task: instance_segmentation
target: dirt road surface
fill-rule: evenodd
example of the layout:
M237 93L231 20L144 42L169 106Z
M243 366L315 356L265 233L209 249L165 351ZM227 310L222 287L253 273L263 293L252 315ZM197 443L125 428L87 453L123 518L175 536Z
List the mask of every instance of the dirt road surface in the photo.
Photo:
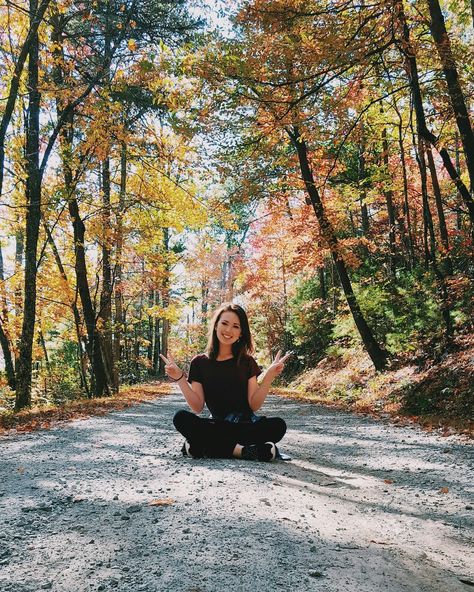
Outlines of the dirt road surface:
M95 590L133 592L271 592L278 590L333 592L467 592L474 589L473 522L473 446L457 437L425 433L415 426L403 427L314 405L269 396L262 413L286 418L289 428L281 449L292 456L293 461L269 463L235 460L194 460L180 456L181 437L172 426L173 413L184 406L180 395L173 394L126 410L62 425L51 430L10 436L0 440L0 584L1 592L87 592Z

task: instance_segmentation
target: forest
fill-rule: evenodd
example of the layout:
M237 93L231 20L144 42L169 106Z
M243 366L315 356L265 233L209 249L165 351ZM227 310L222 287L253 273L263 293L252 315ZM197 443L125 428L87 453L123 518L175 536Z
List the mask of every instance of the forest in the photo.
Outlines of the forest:
M371 381L386 389L383 376L396 383L398 395L411 398L412 413L442 413L469 418L473 411L474 345L474 127L474 5L472 0L244 0L237 2L202 2L190 0L3 0L0 4L0 86L0 342L1 346L0 413L11 413L39 405L62 405L75 400L112 397L128 385L145 383L165 376L160 354L172 353L183 366L205 347L208 319L214 308L225 300L242 303L250 315L259 363L266 364L279 349L294 351L281 382L287 386L331 368L353 368L346 387L333 389L330 396L352 402ZM412 378L424 371L432 382Z

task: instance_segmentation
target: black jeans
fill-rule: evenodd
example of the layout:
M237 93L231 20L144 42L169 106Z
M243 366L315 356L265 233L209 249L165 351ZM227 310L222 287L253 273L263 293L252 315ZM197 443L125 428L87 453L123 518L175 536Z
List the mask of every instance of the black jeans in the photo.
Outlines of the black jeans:
M231 458L236 444L256 444L268 442L279 442L285 434L287 427L285 421L280 418L270 418L262 417L256 423L246 422L234 423L222 420L202 418L186 410L180 410L175 415L173 421L175 427L195 449L202 451L205 456L217 458Z

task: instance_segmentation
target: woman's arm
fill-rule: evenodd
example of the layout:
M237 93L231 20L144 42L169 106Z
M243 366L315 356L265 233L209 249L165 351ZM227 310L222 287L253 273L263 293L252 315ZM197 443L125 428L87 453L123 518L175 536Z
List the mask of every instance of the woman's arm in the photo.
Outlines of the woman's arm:
M193 412L199 414L203 410L204 406L204 393L203 388L201 383L193 381L190 386L185 376L183 376L177 383L189 406Z
M172 380L176 382L179 387L189 406L194 413L199 413L203 410L204 404L204 391L201 383L193 381L190 386L183 371L179 368L170 354L169 353L167 358L161 354L159 355L165 363L165 372Z
M279 351L274 360L265 373L261 382L257 384L257 380L256 376L251 377L248 382L248 399L249 405L252 411L257 411L263 404L268 394L271 384L275 377L282 373L284 367L284 363L291 354L291 351L281 358L281 351Z

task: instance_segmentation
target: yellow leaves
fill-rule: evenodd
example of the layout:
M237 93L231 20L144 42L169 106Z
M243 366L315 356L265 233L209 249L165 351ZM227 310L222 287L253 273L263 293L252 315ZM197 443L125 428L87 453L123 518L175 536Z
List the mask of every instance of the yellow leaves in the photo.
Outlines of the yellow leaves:
M169 306L163 307L157 305L149 307L145 309L146 314L151 317L166 320L168 320L172 323L176 322L179 318L180 311L176 305L170 304Z
M135 40L133 39L129 39L127 45L129 50L133 52L135 52L137 49L137 44Z
M189 74L193 73L197 60L197 58L195 54L186 54L181 60L180 64L183 71L184 72Z
M65 14L67 11L71 3L69 2L71 1L57 1L56 4L55 8L58 13L61 14Z

